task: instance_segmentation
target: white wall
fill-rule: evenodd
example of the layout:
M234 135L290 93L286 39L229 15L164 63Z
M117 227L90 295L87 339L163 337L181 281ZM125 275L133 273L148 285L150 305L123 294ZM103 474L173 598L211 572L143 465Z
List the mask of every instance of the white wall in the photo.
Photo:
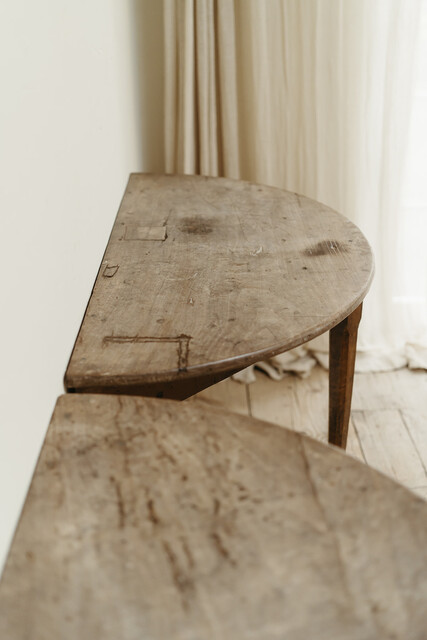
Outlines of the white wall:
M0 7L0 310L0 567L6 554L56 398L62 391L62 379L129 171L162 169L161 114L161 3L153 0L36 0L2 0Z

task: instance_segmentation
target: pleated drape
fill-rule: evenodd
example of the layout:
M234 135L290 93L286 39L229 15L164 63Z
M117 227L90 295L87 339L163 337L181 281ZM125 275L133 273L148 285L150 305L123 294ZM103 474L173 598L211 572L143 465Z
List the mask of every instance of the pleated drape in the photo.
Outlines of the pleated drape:
M399 235L402 224L401 192L413 89L420 6L419 0L233 0L164 0L165 30L165 135L166 171L233 177L282 187L322 201L352 219L368 237L376 257L376 279L366 302L359 340L359 368L384 369L405 364L407 342L424 341L427 321L412 321L399 302L398 283L410 257L399 254Z
M187 0L180 2L165 0L165 102L165 155L167 172L196 173L214 176L240 177L239 154L235 25L234 2L227 0L218 3L214 0Z

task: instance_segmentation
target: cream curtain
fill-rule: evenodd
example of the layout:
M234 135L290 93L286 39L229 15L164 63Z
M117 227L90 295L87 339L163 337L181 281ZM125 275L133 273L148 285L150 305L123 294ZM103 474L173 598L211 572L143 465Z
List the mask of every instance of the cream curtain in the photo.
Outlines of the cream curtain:
M411 364L427 367L427 312L425 300L415 308L405 306L405 286L418 271L426 272L426 258L414 269L412 257L402 245L403 216L402 193L414 82L421 7L420 0L217 0L164 0L165 48L165 148L167 172L224 175L282 187L322 201L350 218L364 231L374 250L377 268L375 282L365 304L359 339L357 370L379 370ZM319 359L327 365L324 339L312 345ZM272 365L280 370L280 358Z
M235 11L233 2L210 0L164 0L165 32L165 147L166 171L171 172L216 176L221 175L233 178L240 178L239 114L237 96L237 49L235 31Z

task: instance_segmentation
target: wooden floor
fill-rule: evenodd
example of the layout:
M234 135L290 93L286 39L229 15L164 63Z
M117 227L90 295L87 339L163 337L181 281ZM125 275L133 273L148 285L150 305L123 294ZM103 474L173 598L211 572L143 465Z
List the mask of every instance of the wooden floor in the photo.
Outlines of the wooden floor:
M397 371L382 373L355 374L352 411L347 451L352 455L393 478L427 499L427 372L402 369ZM245 414L297 430L323 441L327 440L328 373L317 366L308 378L304 379L291 375L279 382L273 381L258 371L256 384L244 385L228 379L200 393L196 397L218 404L238 413Z

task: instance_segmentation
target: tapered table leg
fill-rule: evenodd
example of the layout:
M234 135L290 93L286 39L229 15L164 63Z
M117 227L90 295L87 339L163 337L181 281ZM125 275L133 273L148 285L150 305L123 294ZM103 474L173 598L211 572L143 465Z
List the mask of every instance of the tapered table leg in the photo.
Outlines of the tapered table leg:
M362 312L362 303L354 312L330 331L329 376L329 433L328 437L329 443L336 445L345 449L346 447L351 404L358 328Z

